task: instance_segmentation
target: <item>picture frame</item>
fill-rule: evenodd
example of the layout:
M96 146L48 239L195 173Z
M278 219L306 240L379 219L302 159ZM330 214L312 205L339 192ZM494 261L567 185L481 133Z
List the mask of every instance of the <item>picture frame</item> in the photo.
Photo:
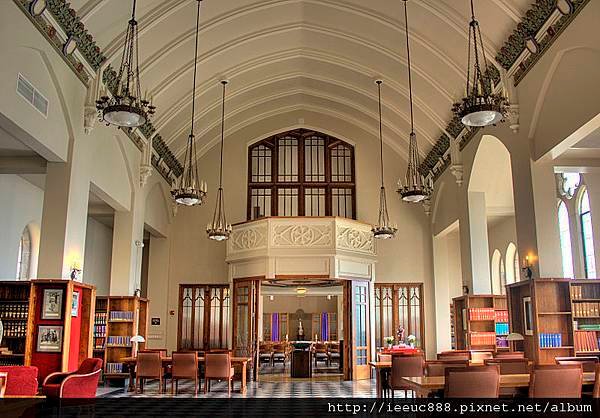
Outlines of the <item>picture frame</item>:
M38 352L62 352L63 332L63 325L38 325L37 348L36 348Z
M531 299L531 297L523 297L523 317L524 335L533 336L533 309Z
M44 289L43 296L42 310L41 315L41 319L56 319L58 320L62 319L63 289Z
M73 291L72 297L71 316L73 317L77 317L78 315L79 302L79 298L80 292L78 291Z

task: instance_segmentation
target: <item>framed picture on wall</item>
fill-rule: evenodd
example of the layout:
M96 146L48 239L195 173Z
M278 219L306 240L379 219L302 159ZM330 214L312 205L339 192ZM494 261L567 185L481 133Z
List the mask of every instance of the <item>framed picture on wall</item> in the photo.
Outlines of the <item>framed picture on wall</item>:
M524 332L525 335L533 335L533 312L532 308L531 297L523 297L523 310Z
M76 317L78 316L79 298L79 293L78 291L74 291L72 295L72 304L71 315L72 317Z
M62 309L63 293L63 289L44 289L43 295L43 299L41 317L43 319L62 319Z
M48 326L44 325L38 326L37 351L40 352L61 352L62 350L63 326L53 325Z

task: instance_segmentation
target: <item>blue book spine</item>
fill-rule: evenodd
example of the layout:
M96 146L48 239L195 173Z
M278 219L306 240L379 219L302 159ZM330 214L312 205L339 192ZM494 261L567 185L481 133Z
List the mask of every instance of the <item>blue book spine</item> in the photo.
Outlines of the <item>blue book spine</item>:
M562 347L562 334L557 334L558 338L558 347Z
M545 335L544 333L540 333L540 347L543 348L545 347L545 341L546 343Z

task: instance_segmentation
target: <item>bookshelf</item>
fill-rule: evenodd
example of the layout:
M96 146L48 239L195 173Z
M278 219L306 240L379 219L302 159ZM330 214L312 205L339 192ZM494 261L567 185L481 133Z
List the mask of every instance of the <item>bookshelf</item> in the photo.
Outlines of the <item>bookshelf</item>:
M511 330L524 335L524 341L517 343L517 349L522 349L528 358L532 360L537 364L554 364L556 356L571 356L575 355L573 318L570 287L573 281L569 279L538 278L511 284L507 286L510 315ZM526 313L525 306L531 306L530 313Z
M570 294L573 319L573 336L575 356L600 356L600 280L594 279L578 279L570 282Z
M454 336L456 350L482 350L499 351L508 350L508 343L506 339L508 332L508 310L506 297L501 295L465 295L453 299L453 308L451 316L454 320Z
M0 319L3 325L3 334L0 344L0 366L25 365L26 355L27 340L31 338L30 312L29 314L30 304L31 285L29 281L4 281L0 283Z
M120 379L129 378L129 372L121 361L123 357L133 356L133 347L130 341L132 336L139 335L147 338L148 312L148 299L131 296L102 296L97 299L96 308L97 312L94 323L94 355L104 360L103 380ZM143 349L146 344L140 343L138 348Z

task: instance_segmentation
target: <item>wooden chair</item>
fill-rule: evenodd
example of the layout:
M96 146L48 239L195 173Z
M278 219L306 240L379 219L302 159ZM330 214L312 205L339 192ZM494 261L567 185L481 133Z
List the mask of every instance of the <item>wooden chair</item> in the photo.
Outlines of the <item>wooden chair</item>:
M210 392L210 380L227 380L228 384L228 395L231 395L232 386L232 382L234 375L234 369L231 365L231 357L230 353L207 353L205 356L205 372L204 393L206 394L208 389Z
M463 360L469 361L471 353L467 350L452 350L450 351L445 351L437 354L437 359L440 360Z
M501 375L514 374L530 374L531 370L530 364L528 359L524 358L496 358L492 359L488 359L484 360L484 365L498 365Z
M555 361L557 365L582 364L583 372L595 372L596 366L599 362L598 357L594 357L590 356L591 357L556 357Z
M471 351L470 354L470 359L472 363L476 363L483 364L486 359L493 359L493 352L489 351Z
M581 364L569 364L567 365L559 365L539 366L535 367L531 374L529 389L529 398L581 398L583 378L583 370Z
M389 379L389 386L391 390L392 398L394 397L394 390L404 390L406 396L406 392L409 388L403 383L402 377L420 377L424 376L424 365L425 363L422 355L396 355L392 354L392 364L391 373Z
M596 364L595 377L595 382L592 394L593 398L599 399L600 397L600 364Z
M450 360L446 361L442 360L438 360L436 361L427 361L425 365L425 372L427 376L444 376L446 368L462 368L470 366L468 360Z
M8 372L0 372L0 398L3 398L5 394L6 389L8 380Z
M502 359L505 358L525 358L525 353L523 352L517 351L513 352L499 351L494 354L494 358Z
M329 364L330 364L335 361L338 365L339 367L340 361L340 346L339 342L331 342L328 346L328 352Z
M286 344L280 344L282 343L278 344L273 345L273 355L272 362L273 366L278 362L283 363L284 371L285 372L286 363L288 356L288 350Z
M329 360L327 346L325 343L315 343L313 347L313 351L315 368L317 367L317 362L320 361L325 361L327 367L328 365L329 367Z
M498 366L471 366L462 368L447 368L445 371L445 377L444 398L498 398L500 386L500 372Z
M178 394L178 381L181 379L188 379L194 381L194 394L197 395L199 387L198 370L198 357L197 352L191 351L193 352L173 352L172 355L171 382L171 394L173 394L173 383L175 383L175 394Z
M148 353L155 352L159 353L161 359L167 357L167 349L165 348L158 348L152 349L148 348L146 349L140 350L137 352L144 353Z
M159 393L162 393L163 389L163 378L164 372L161 358L159 352L140 352L137 357L135 389L137 394L138 386L142 394L143 392L143 387L145 379L158 379L159 383Z
M392 356L391 354L387 354L377 353L377 361L382 362L391 362L392 360Z
M273 344L270 342L260 342L259 347L259 362L260 364L267 363L272 366L273 364Z

